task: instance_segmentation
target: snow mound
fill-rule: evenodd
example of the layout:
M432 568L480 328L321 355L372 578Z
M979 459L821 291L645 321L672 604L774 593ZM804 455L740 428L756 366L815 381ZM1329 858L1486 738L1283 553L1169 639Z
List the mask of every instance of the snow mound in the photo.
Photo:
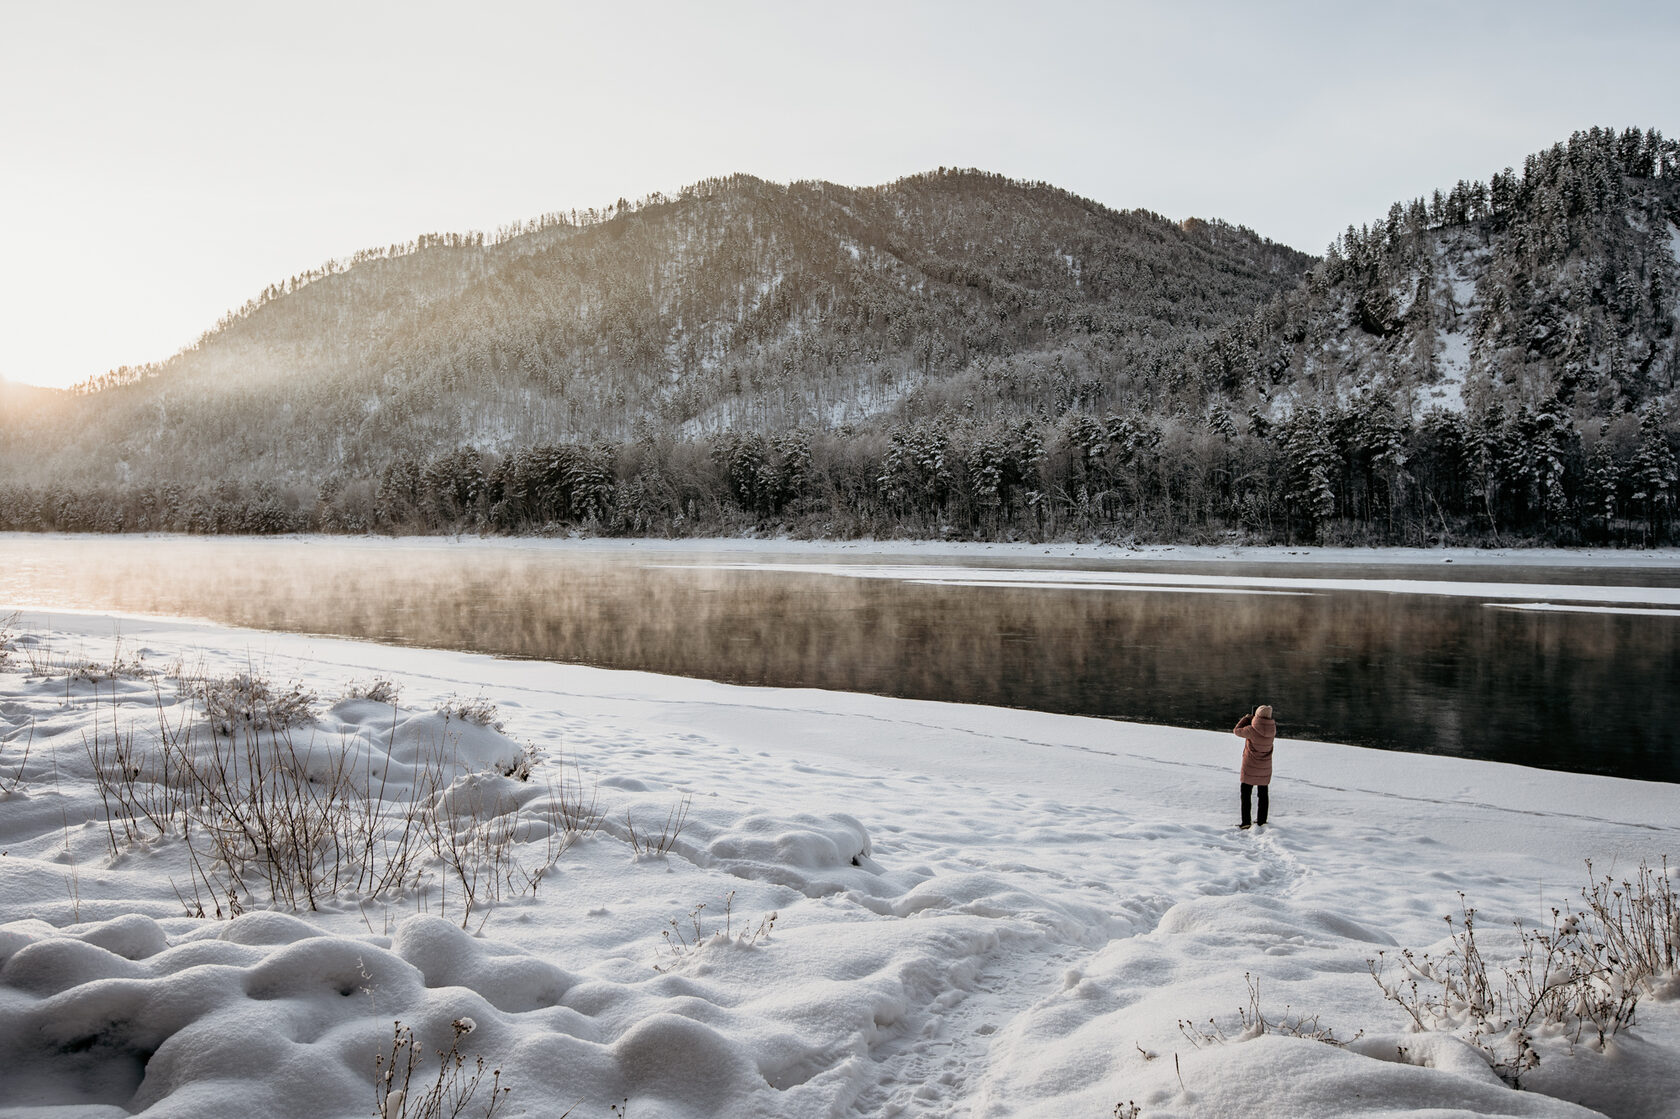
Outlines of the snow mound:
M438 712L414 712L366 699L346 699L336 704L317 722L332 742L329 751L347 753L355 769L370 771L374 780L406 788L417 782L427 770L441 767L446 777L494 769L506 772L519 762L524 749L498 730Z
M1361 1055L1309 1040L1270 1036L1187 1055L1182 1062L1184 1085L1153 1087L1137 1099L1147 1116L1281 1115L1285 1112L1259 1101L1288 1099L1290 1116L1339 1116L1354 1110L1366 1115L1427 1115L1434 1119L1458 1117L1589 1117L1599 1113L1566 1102L1528 1092L1514 1092L1489 1072L1484 1076L1462 1061L1449 1070L1372 1060Z
M385 948L377 939L300 932L266 914L253 914L135 962L93 941L163 943L163 926L144 918L123 918L69 935L20 922L0 930L10 948L0 972L0 1006L11 1025L0 1033L0 1067L6 1068L7 1107L98 1104L170 1115L227 1114L228 1088L237 1083L241 1114L356 1115L372 1091L375 1055L388 1044L394 1019L412 1027L426 1050L449 1046L454 1020L470 1016L478 1026L462 1042L468 1058L485 1051L498 1063L516 1048L567 1052L568 1059L547 1077L558 1098L583 1083L599 1098L663 1098L681 1109L655 1114L717 1115L762 1081L748 1048L700 1020L708 1012L691 994L616 1014L634 988L596 985L582 1011L563 1005L574 979L556 966L506 945L477 939L437 917L409 917Z
M871 861L869 836L861 823L849 815L819 816L801 813L788 818L755 811L735 818L708 836L700 860L740 877L779 884L813 897L849 889L879 890L878 867Z

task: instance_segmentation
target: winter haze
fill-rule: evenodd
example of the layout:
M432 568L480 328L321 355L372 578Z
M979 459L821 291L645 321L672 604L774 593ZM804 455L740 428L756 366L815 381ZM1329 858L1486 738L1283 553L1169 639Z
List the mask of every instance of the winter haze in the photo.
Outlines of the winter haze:
M1680 1084L1680 358L1680 14L1659 3L1415 5L314 3L251 7L178 2L12 5L0 36L0 203L10 218L0 328L0 1119L573 1119L1446 1116L1673 1117Z

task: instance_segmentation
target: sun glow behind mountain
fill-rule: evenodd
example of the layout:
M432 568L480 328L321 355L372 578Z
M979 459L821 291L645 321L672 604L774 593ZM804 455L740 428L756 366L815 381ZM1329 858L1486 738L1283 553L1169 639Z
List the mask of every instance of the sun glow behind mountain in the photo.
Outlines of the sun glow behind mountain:
M369 246L406 242L427 231L487 230L557 208L587 208L739 170L772 179L875 183L942 165L974 166L1056 184L1114 207L1224 218L1317 253L1351 215L1378 213L1390 200L1498 166L1588 123L1641 121L1672 128L1678 96L1659 68L1625 65L1676 42L1677 17L1633 5L1581 14L1560 5L1548 19L1510 20L1499 4L1455 15L1450 36L1424 17L1396 29L1383 11L1351 14L1329 29L1310 16L1219 3L1180 13L1061 2L1029 11L1007 4L854 5L842 13L743 3L695 9L659 3L635 11L516 2L474 10L293 5L283 21L262 10L206 13L187 3L145 6L40 6L14 11L0 56L0 95L12 107L0 129L10 173L0 185L0 211L11 217L7 268L0 278L0 376L59 387L170 355L268 285ZM1475 114L1416 91L1452 87ZM1560 79L1535 85L1529 68L1549 65Z

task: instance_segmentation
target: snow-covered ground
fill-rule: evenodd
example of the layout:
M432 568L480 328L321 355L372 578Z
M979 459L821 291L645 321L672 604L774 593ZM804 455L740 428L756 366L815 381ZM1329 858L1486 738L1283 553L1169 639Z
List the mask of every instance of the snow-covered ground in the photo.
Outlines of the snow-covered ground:
M1625 875L1680 849L1680 787L1280 739L1269 827L1236 830L1238 740L1227 735L1026 712L813 691L785 691L171 621L24 611L0 671L0 1116L348 1116L377 1114L376 1067L399 1019L429 1052L457 1040L468 1070L483 1055L510 1090L497 1115L657 1117L1571 1115L1672 1116L1680 1093L1680 989L1658 985L1607 1048L1537 1027L1540 1064L1508 1088L1477 1049L1451 1032L1417 1034L1368 973L1378 953L1452 948L1443 916L1475 906L1483 953L1498 964L1518 955L1515 921L1551 928L1551 907L1576 908L1589 873ZM251 863L236 919L184 915L226 884L203 830L109 827L93 760L139 800L165 755L200 766L250 746L307 774L317 795L344 776L377 806L360 817L393 836L421 818L444 823L414 841L409 875L375 897L351 880L276 909ZM189 682L239 673L317 694L313 719L288 732L211 734ZM1253 982L1267 1020L1332 1032L1345 1046L1242 1025ZM379 676L401 689L396 703L339 697ZM480 698L495 704L503 733L460 716ZM589 815L593 796L599 829L565 837L563 813ZM429 1056L397 1114L410 1114L437 1066ZM1442 555L1364 553L1363 561L1441 563ZM1582 563L1582 555L1505 554L1491 560ZM323 836L319 867L356 862ZM388 869L405 854L382 842L366 861ZM112 676L74 666L117 659L130 668ZM1263 697L1230 696L1231 722ZM464 1114L483 1114L489 1076Z

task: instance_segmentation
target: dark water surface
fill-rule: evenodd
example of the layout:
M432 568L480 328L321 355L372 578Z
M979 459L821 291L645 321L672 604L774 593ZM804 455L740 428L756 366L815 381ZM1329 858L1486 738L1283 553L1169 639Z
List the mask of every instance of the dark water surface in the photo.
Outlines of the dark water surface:
M911 558L853 553L726 552L626 544L347 540L324 537L265 539L0 535L0 603L200 617L230 624L703 677L737 683L825 688L1027 708L1223 730L1257 702L1274 703L1285 736L1488 759L1680 783L1680 607L1639 589L1680 587L1677 568L1312 564L1167 559ZM1139 572L1263 583L1268 578L1327 581L1325 585L1158 587L1089 586L1140 577ZM1595 612L1511 609L1512 603L1590 601ZM1621 600L1647 613L1608 613ZM1027 586L963 585L1025 579ZM1421 580L1458 583L1442 592Z

